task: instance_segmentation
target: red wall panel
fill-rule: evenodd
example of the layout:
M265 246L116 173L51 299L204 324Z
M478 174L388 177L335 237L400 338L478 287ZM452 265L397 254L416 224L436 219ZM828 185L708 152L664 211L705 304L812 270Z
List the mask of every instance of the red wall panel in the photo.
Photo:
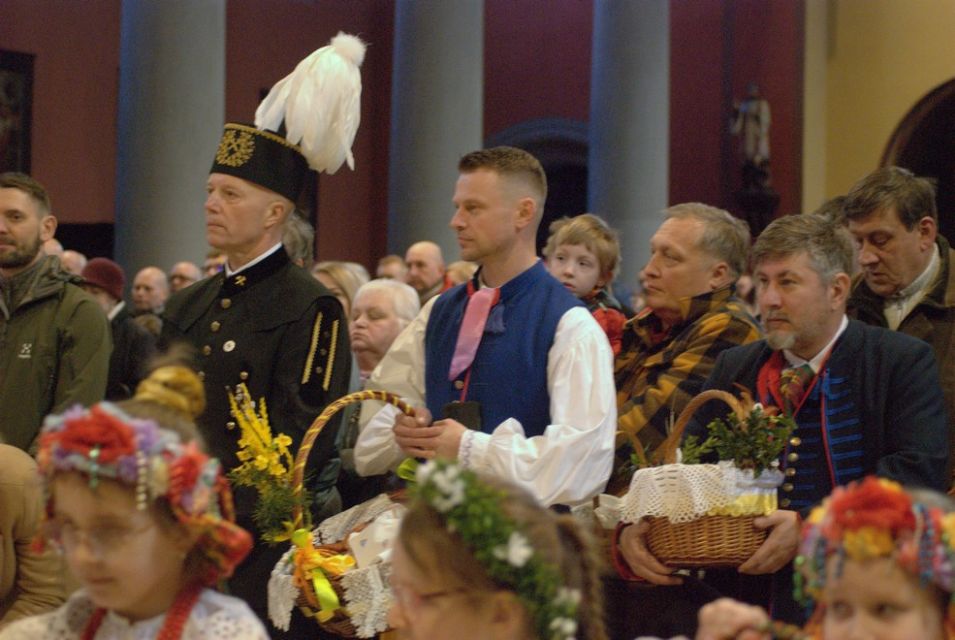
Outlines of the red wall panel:
M110 222L114 219L115 159L119 48L120 0L87 0L81 3L52 0L4 0L0 5L0 49L35 54L31 147L31 173L46 186L50 193L55 213L62 223Z

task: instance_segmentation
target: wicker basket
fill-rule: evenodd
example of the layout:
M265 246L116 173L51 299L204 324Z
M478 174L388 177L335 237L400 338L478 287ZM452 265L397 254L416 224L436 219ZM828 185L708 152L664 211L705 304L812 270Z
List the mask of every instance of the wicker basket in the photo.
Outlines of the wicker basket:
M702 568L737 567L751 557L767 537L767 531L756 529L753 524L754 516L727 516L705 515L689 522L672 523L665 517L647 519L650 527L645 538L648 548L654 556L667 566L682 568ZM737 415L742 415L742 407L737 399L730 393L718 390L708 390L694 397L681 413L671 433L658 449L655 458L665 464L675 463L679 446L685 428L696 411L704 404L712 400L721 400L729 405Z
M371 390L351 393L328 405L307 430L295 458L293 473L293 486L297 494L303 491L303 486L306 462L316 439L329 421L336 413L348 405L368 400L376 400L393 405L407 415L413 415L413 408L394 394L388 392ZM311 584L306 580L304 584L298 584L300 595L296 604L305 616L313 619L324 631L346 638L359 637L345 607L339 608L331 618L321 622L318 617L319 605ZM341 584L341 577L329 577L329 581L342 602L344 602L344 590ZM341 553L348 553L348 548L344 542L316 546L325 549ZM304 521L300 501L297 501L293 516L295 528L301 527ZM355 530L360 530L366 523L358 526Z

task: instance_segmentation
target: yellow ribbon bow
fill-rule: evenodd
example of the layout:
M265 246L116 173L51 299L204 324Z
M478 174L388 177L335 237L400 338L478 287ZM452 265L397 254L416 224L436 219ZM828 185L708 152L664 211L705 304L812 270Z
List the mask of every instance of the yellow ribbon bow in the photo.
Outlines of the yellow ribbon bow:
M353 568L356 560L351 556L324 549L317 549L313 546L311 533L304 529L298 529L292 535L292 542L298 548L293 556L295 568L294 574L301 587L311 581L317 601L303 588L307 599L312 606L318 608L317 618L322 622L329 620L341 606L340 600L329 580L329 576L334 577L339 576Z

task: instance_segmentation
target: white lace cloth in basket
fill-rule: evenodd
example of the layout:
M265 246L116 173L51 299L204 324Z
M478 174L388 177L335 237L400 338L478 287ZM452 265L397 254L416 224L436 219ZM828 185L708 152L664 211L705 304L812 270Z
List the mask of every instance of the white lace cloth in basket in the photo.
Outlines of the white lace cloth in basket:
M387 577L390 572L390 565L378 564L366 568L353 570L342 576L342 585L345 589L345 604L359 637L371 637L387 629L386 615L392 599ZM326 544L340 542L360 524L367 523L396 506L386 495L382 494L370 500L355 506L323 521L313 532L314 544ZM274 567L268 583L268 611L270 619L277 628L288 631L293 609L300 591L293 580L291 558L294 548L290 548Z
M729 508L739 499L754 498L774 499L776 489L782 481L782 473L775 469L763 471L758 477L754 478L751 470L740 470L731 462L720 462L716 464L670 464L638 470L634 473L628 493L624 496L620 509L620 519L624 522L636 522L645 517L666 517L672 522L687 522L698 518L716 509Z
M391 564L379 563L366 568L350 571L341 578L345 591L345 599L349 614L358 636L362 638L370 638L388 629L387 615L393 601L393 597L389 584Z
M342 541L357 525L369 522L385 511L390 509L396 504L385 494L380 494L374 498L324 520L314 531L316 538L316 543L328 544Z
M194 606L181 636L182 640L267 640L269 636L262 624L248 606L241 600L205 588ZM0 631L0 637L4 640L80 640L95 607L83 589L75 593L60 607L54 611L14 622ZM95 640L155 640L165 620L165 614L137 622L131 622L110 611L104 618L95 636Z

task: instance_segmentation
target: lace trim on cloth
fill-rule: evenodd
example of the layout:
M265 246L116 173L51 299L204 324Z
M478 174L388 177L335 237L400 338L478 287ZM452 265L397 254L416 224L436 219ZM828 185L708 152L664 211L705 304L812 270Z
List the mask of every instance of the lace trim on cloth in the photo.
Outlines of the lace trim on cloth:
M377 564L364 569L356 569L342 575L342 584L346 590L345 599L349 615L360 637L370 637L387 629L386 615L392 598L387 579L391 565ZM313 532L313 541L315 545L342 542L358 525L370 522L397 505L385 493L324 520ZM295 548L290 548L273 568L268 584L268 615L273 624L286 632L289 628L292 612L300 592L293 578L292 554ZM367 629L367 635L361 635Z
M369 567L352 571L342 576L342 585L345 591L345 600L349 615L359 638L371 638L388 629L387 615L393 601L393 597L389 584L391 564L376 564Z
M268 614L271 621L277 628L283 631L288 631L290 626L292 611L300 592L292 574L292 566L291 557L294 549L290 548L281 558L272 570L267 587L267 600Z
M263 626L244 602L206 588L193 609L181 636L182 640L267 640L268 636ZM17 621L4 628L0 634L3 640L79 640L95 607L84 591L80 590L72 595L65 604L55 611ZM154 640L158 634L165 619L164 615L133 623L114 613L108 613L97 631L95 639Z
M620 519L624 522L636 522L645 517L666 517L671 522L687 522L706 515L766 515L776 509L776 488L782 483L783 474L775 469L765 470L755 479L751 470L740 470L731 462L721 462L716 464L668 464L636 471L627 494L623 498L620 508Z

